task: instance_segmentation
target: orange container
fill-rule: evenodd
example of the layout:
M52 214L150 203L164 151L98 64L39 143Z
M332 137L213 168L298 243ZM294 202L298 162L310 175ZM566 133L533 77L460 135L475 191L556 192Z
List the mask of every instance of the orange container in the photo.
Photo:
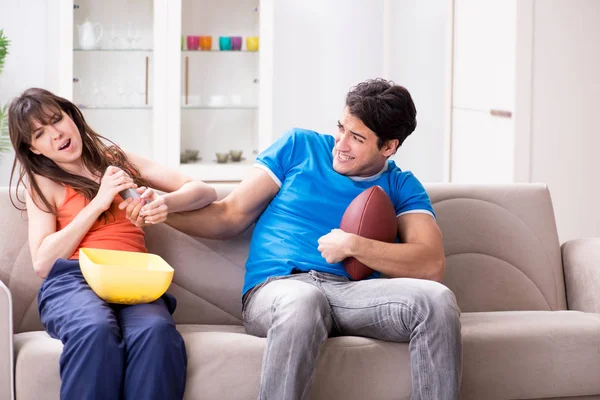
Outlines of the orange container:
M200 49L203 50L211 50L212 48L212 37L210 36L200 36L200 40L199 38L200 44Z

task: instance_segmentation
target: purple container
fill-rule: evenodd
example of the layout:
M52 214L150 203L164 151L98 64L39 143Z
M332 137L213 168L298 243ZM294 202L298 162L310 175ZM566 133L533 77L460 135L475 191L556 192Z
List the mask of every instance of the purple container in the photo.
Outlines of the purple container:
M231 50L241 50L242 42L242 37L238 36L232 36L231 39Z

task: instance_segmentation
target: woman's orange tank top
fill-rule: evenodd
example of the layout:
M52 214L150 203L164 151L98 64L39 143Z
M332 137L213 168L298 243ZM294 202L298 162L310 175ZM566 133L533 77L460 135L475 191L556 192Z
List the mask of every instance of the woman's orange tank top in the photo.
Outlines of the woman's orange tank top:
M144 233L142 229L135 226L126 218L125 210L119 210L118 205L123 201L121 197L117 195L114 200L109 210L110 212L105 213L106 218L99 218L84 237L70 259L79 259L79 249L85 247L112 250L119 250L135 252L147 252L145 245ZM66 227L75 217L89 202L89 200L69 186L65 186L66 190L65 198L63 202L57 209L57 231Z

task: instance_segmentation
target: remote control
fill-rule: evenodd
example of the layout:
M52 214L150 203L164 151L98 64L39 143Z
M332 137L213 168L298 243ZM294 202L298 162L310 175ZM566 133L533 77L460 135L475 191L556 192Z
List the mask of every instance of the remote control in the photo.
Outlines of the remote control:
M134 188L130 188L119 192L119 193L124 200L128 199L129 198L134 198L132 199L138 198L141 196Z

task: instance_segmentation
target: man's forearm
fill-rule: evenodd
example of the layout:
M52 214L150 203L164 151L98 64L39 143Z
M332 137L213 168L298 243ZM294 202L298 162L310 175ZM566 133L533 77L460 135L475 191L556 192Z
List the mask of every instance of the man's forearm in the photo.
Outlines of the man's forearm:
M403 277L425 279L440 281L443 279L445 267L445 257L443 253L423 244L409 243L387 243L368 239L354 235L348 250L348 254L366 265L391 277Z
M214 239L227 239L235 237L245 231L250 225L256 221L279 190L279 187L265 171L254 167L248 178L244 179L235 190L222 200L214 202L202 209L180 213L170 214L166 222L173 227L187 234L199 237Z
M191 181L186 183L177 190L173 192L164 194L163 196L170 212L175 213L199 209L205 207L217 200L217 195L215 189L205 183L198 181Z
M201 209L192 211L169 214L166 223L176 229L190 235L198 237L214 239L228 239L236 236L245 230L248 226L244 226L243 221L236 221L235 215L227 210L227 204L222 201L217 201Z

